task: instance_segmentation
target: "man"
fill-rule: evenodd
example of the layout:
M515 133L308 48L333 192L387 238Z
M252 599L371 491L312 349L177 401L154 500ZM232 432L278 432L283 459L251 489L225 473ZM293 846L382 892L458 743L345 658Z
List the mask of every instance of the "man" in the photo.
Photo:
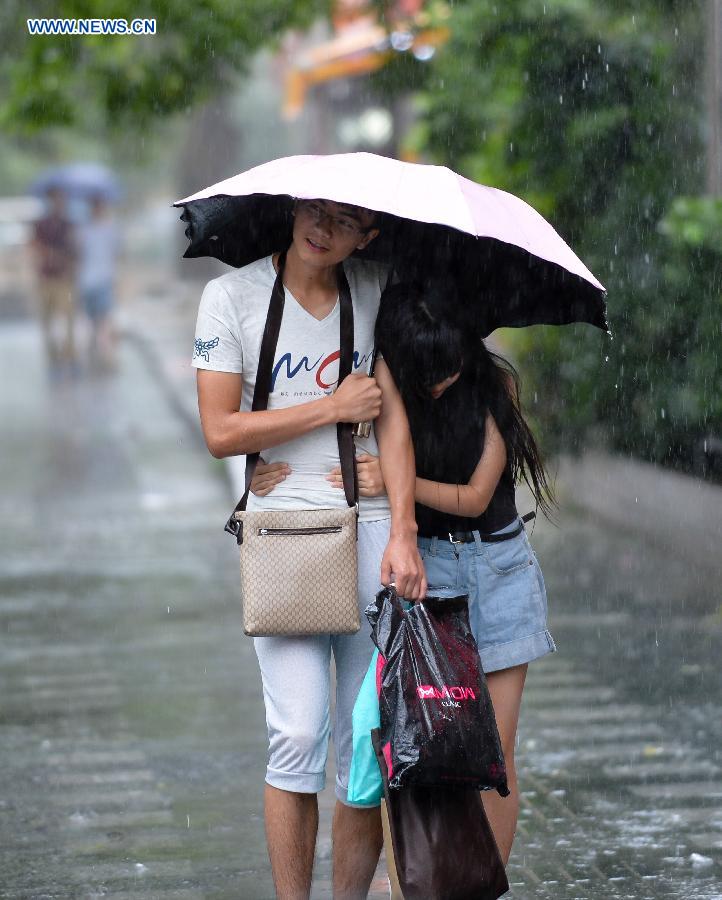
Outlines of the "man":
M277 253L208 283L199 310L193 365L197 366L199 407L204 435L212 455L219 457L262 451L266 462L288 461L288 475L268 497L249 497L248 508L287 509L345 505L345 499L325 477L339 462L335 423L373 420L375 434L356 444L360 452L379 452L388 496L361 500L359 526L359 603L362 609L382 585L394 581L401 596L420 600L427 586L415 541L413 452L404 408L384 362L378 361L374 378L365 374L372 353L374 325L385 274L381 266L350 257L355 250L363 250L378 234L372 211L323 200L303 200L295 204L293 236L284 271L286 301L274 364L269 409L250 413L261 339L279 262ZM298 900L309 897L318 820L317 793L323 789L329 728L329 667L331 651L335 656L337 688L334 739L337 760L336 807L333 825L335 898L366 897L382 844L379 809L349 805L346 798L351 752L351 711L373 651L367 628L355 634L254 638L263 683L270 748L265 791L266 834L276 891L280 900ZM336 267L343 262L354 306L354 372L338 386L339 315Z
M65 195L59 189L52 189L47 192L48 212L36 222L31 244L35 259L39 287L41 320L47 356L51 367L54 371L65 364L73 374L76 364L75 327L75 306L73 284L77 255L73 227L66 213ZM62 337L57 334L60 328Z

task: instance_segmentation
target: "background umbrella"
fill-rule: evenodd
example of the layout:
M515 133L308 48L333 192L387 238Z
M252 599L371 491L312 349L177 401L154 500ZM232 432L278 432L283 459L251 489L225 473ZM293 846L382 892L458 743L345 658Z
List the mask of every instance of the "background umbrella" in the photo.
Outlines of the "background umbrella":
M31 184L30 191L37 195L43 195L52 190L60 190L70 197L84 199L99 196L110 202L117 202L123 196L120 182L113 172L103 165L95 163L75 163L52 168L41 175Z
M445 167L407 163L366 152L323 156L296 156L270 161L174 203L184 209L181 218L187 223L186 236L191 240L184 257L210 256L239 267L290 244L293 198L321 198L363 206L383 213L380 236L361 253L367 258L393 263L399 272L421 277L440 273L455 280L462 297L479 297L474 323L486 334L498 327L586 322L607 331L604 288L550 225L532 207L511 194L470 181Z

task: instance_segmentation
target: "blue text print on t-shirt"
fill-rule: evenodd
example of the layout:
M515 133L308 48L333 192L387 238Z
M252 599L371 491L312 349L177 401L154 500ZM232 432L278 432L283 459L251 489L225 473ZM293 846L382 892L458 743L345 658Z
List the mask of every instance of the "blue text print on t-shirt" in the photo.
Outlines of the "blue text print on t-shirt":
M307 356L301 356L298 363L294 365L293 356L290 352L283 354L273 367L271 391L275 389L278 376L281 375L290 380L294 379L302 369L308 372L315 372L315 380L319 388L327 390L333 387L338 379L337 367L331 374L327 370L330 365L339 361L341 351L337 350L326 356L320 356L312 364ZM354 351L353 358L353 369L357 370L368 363L372 355L373 351L360 355L358 351ZM285 363L285 372L282 371Z

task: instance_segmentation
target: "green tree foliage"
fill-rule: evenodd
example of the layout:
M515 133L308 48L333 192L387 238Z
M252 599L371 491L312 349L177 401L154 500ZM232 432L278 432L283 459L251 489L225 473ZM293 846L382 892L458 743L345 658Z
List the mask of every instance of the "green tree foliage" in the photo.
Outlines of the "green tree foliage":
M329 0L194 0L190 4L156 0L137 8L115 0L39 0L28 5L17 0L4 0L0 33L0 122L5 130L28 135L54 126L93 127L97 122L112 129L141 128L191 106L223 88L232 74L245 71L254 51L277 40L287 28L307 25L320 14L328 14ZM30 36L26 18L43 16L62 18L156 18L156 35Z
M513 335L543 430L568 446L582 441L601 422L614 448L673 463L688 458L695 440L712 429L722 435L720 408L719 315L720 248L689 240L689 233L706 235L720 224L707 209L674 207L674 197L702 192L704 164L702 141L704 6L699 0L648 0L634 4L604 0L459 0L451 5L451 40L427 67L421 86L421 123L413 140L428 153L472 178L520 194L547 216L607 287L612 341L586 327L526 329Z
M667 384L668 422L664 431L670 444L680 455L688 448L690 432L705 436L722 437L722 369L719 358L722 341L722 200L711 198L689 198L679 197L658 228L667 241L663 267L665 295L670 301L664 331L669 370Z

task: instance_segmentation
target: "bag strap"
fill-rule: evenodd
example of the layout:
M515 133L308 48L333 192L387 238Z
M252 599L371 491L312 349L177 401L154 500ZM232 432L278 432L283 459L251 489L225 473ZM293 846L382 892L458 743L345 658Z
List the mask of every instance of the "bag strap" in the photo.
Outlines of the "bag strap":
M251 411L266 410L271 389L273 361L279 336L285 302L285 291L282 279L287 255L284 251L279 258L277 275L272 292L259 355L259 359ZM337 272L340 312L340 335L339 384L352 372L354 331L353 308L349 285L343 266L339 264ZM358 487L355 454L351 423L339 422L337 426L337 438L345 497L349 507L358 506ZM225 530L235 536L241 542L241 523L234 517L237 512L245 510L254 473L260 457L260 452L247 454L246 461L244 493L225 525Z

